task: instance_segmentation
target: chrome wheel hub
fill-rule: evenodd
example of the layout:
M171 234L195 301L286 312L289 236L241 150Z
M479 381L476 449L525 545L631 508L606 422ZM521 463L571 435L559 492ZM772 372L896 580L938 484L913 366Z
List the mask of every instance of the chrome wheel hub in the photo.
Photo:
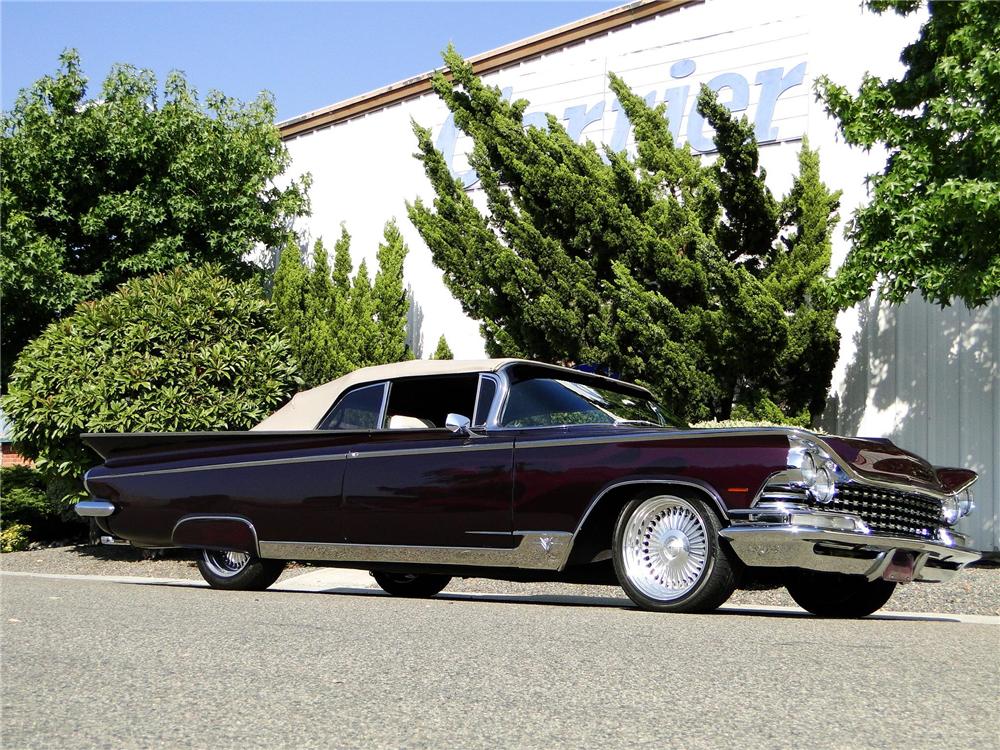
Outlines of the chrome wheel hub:
M690 592L702 579L708 564L708 533L704 522L693 506L681 498L658 496L645 501L637 508L627 522L622 544L624 570L631 583L646 596L661 601L675 600Z
M203 550L202 557L207 567L216 575L222 577L231 577L241 572L248 564L250 560L249 554L235 551Z

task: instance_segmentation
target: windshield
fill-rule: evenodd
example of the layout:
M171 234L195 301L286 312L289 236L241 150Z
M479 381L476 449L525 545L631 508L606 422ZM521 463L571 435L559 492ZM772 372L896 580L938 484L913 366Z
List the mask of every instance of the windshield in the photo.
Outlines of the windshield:
M675 420L670 419L665 409L652 400L633 392L620 391L594 384L574 382L559 379L533 378L514 383L511 387L506 407L500 421L502 427L531 427L582 424L640 424L656 426L676 426Z

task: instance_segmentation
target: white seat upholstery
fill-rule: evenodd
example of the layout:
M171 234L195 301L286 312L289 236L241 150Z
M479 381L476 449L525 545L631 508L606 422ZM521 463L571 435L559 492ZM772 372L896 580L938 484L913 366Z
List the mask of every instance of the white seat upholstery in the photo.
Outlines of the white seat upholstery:
M388 429L415 429L434 428L435 424L429 420L425 420L420 418L401 415L392 415L389 421Z

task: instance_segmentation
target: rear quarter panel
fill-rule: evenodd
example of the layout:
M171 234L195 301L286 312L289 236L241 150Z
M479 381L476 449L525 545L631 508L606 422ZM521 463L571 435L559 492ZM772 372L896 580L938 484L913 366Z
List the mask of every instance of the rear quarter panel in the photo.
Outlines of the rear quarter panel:
M346 452L366 436L358 433L315 433L310 436L277 437L269 441L255 440L251 449L239 441L184 451L175 449L145 454L115 457L88 473L87 486L92 495L112 501L119 509L104 521L112 533L133 542L153 546L173 545L172 532L178 521L189 515L234 515L250 520L260 539L329 542L343 541L339 512Z

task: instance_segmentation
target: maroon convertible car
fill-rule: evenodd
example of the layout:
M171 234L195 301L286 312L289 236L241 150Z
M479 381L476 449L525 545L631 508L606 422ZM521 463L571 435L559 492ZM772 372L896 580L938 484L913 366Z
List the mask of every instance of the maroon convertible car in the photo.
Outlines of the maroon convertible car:
M418 361L367 368L301 394L249 432L89 434L83 438L105 461L84 477L93 499L77 504L78 514L94 518L103 530L140 547L184 547L199 550L199 569L212 587L261 590L276 581L287 559L370 570L384 591L402 596L433 596L454 576L619 584L636 604L650 610L685 612L714 610L740 585L784 585L802 608L822 616L861 617L884 606L898 583L944 581L979 557L951 527L972 509L972 470L936 467L884 440L822 436L794 428L689 429L674 422L646 389L616 380L535 362L508 359L481 361Z

